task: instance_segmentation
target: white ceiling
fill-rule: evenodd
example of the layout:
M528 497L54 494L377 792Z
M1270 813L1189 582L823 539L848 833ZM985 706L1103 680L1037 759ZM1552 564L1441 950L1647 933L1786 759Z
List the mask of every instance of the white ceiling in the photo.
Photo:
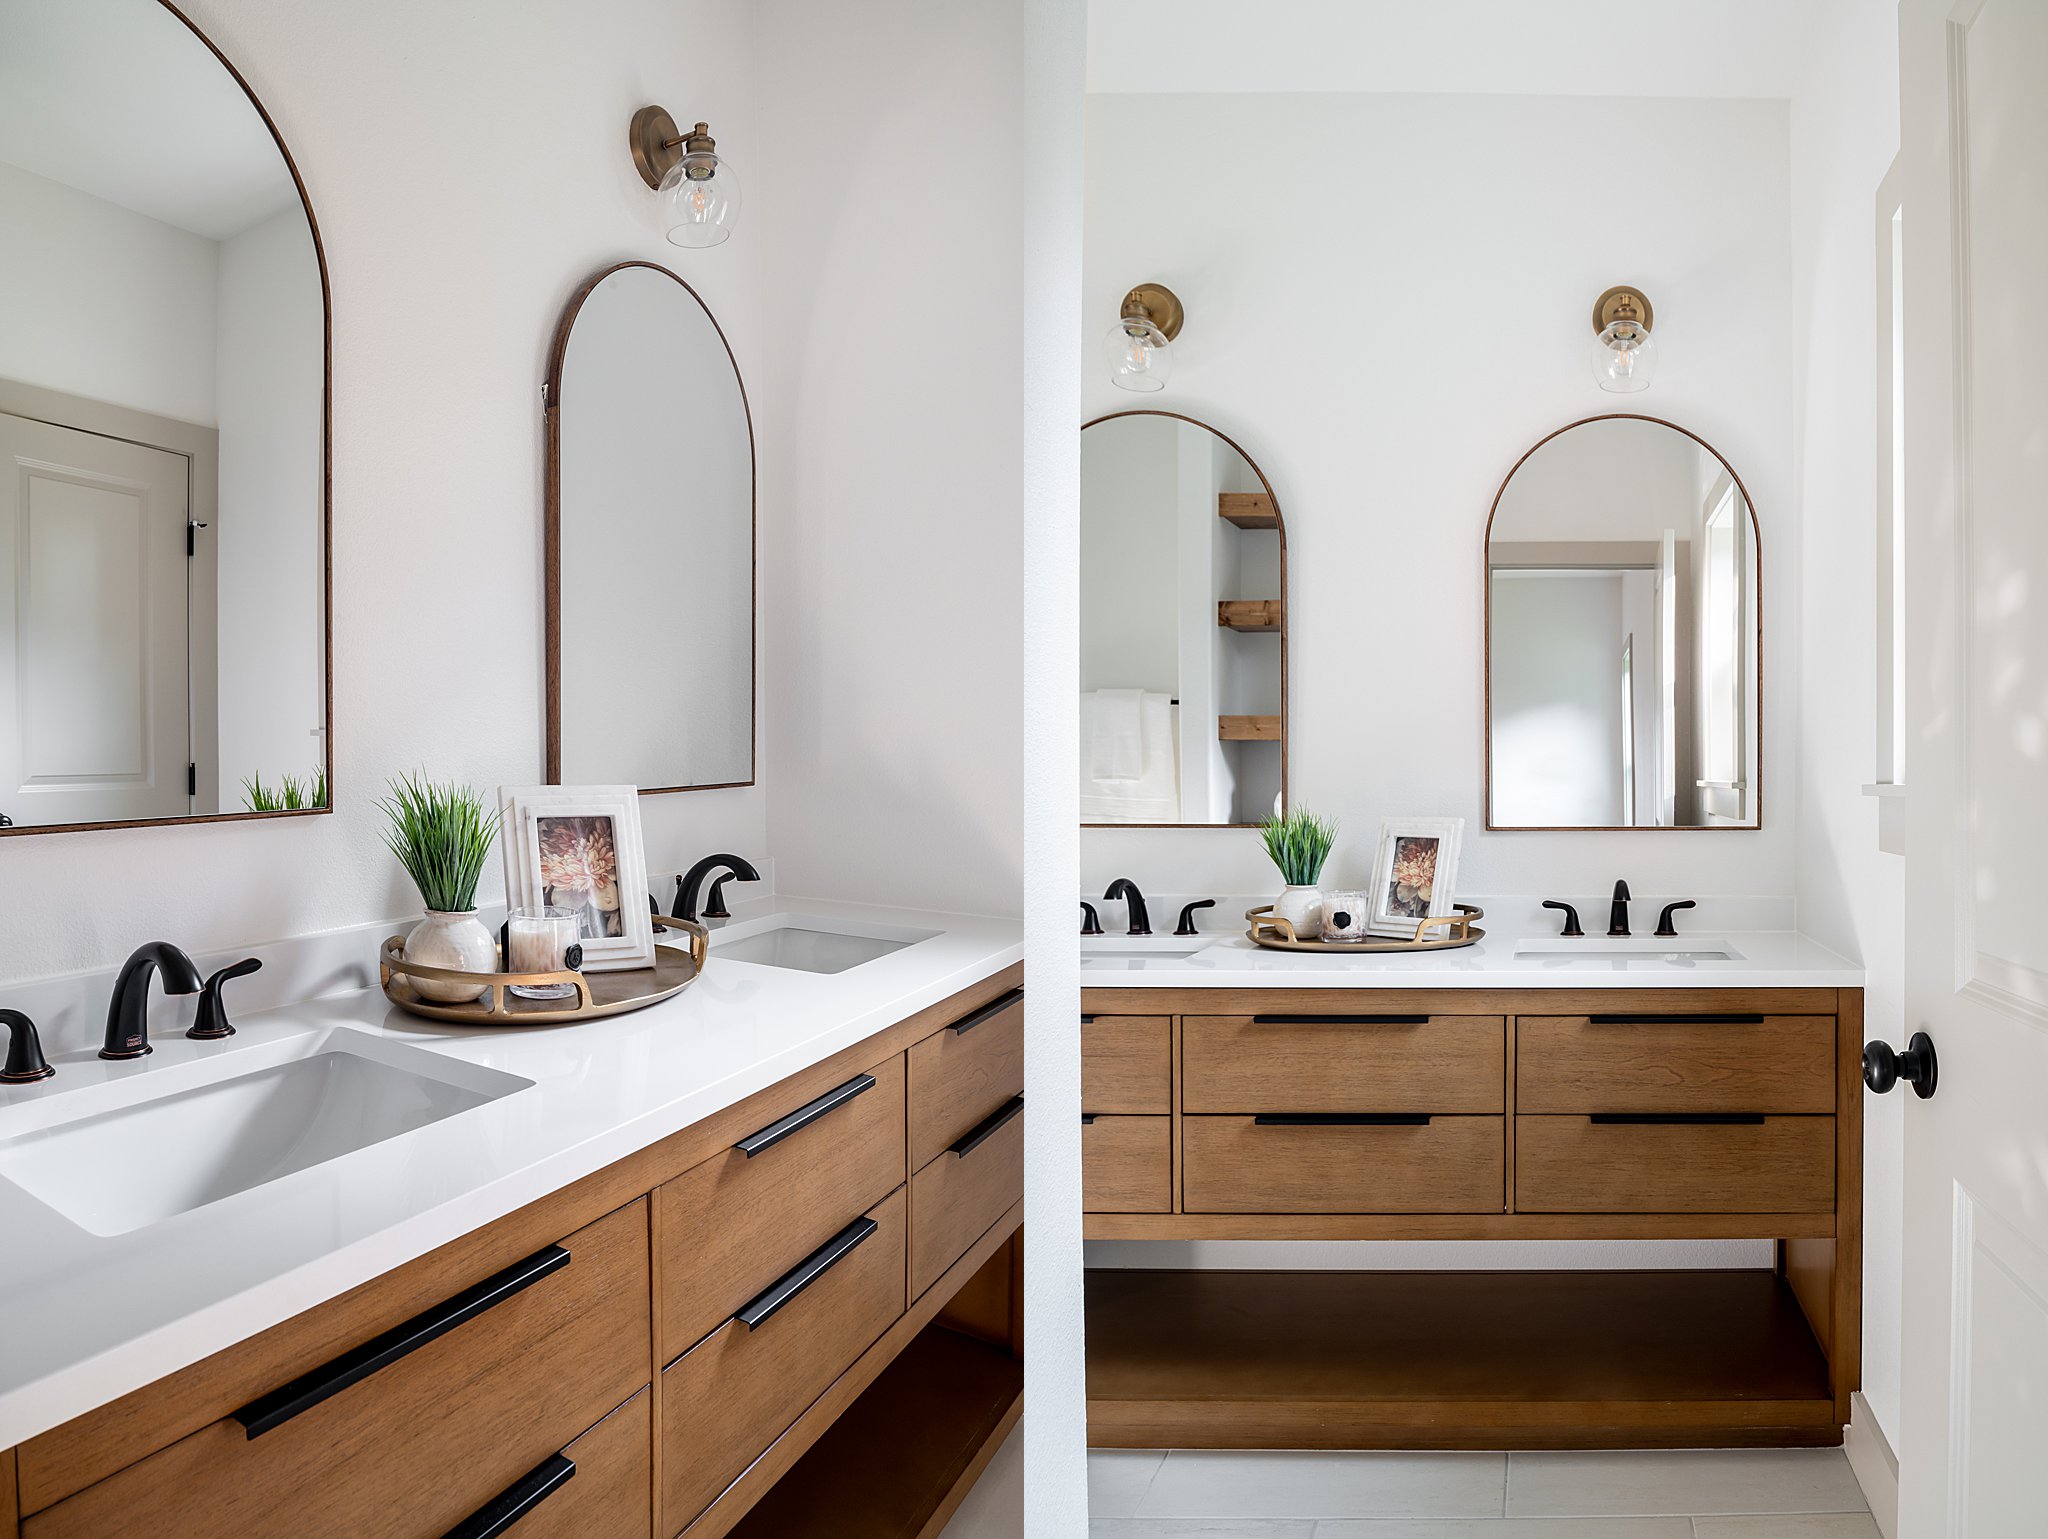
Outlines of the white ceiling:
M244 92L201 42L156 0L0 0L0 160L209 239L224 240L292 205L297 195L277 146Z
M1802 45L1816 0L1089 0L1088 90L1093 93L1224 92L1387 92L1618 96L1790 98L1800 73Z

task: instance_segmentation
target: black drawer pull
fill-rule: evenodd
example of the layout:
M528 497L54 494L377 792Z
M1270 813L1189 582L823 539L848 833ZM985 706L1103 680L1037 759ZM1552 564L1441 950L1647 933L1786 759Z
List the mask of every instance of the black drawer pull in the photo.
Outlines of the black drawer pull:
M1020 1094L1000 1108L950 1147L950 1152L958 1157L965 1157L1023 1111L1025 1098Z
M442 1539L498 1539L576 1474L576 1463L559 1453L548 1458L469 1517L446 1532Z
M1081 1024L1089 1024L1094 1022L1097 1018L1096 1014L1088 1013L1081 1013L1080 1018Z
M734 1147L750 1159L876 1086L878 1081L871 1075L864 1074L824 1094L776 1121L738 1141Z
M988 1004L955 1022L948 1028L956 1035L960 1035L998 1016L1023 999L1024 991L1021 987L1009 991Z
M1766 1017L1763 1013L1693 1013L1689 1014L1595 1014L1588 1017L1589 1023L1596 1025L1734 1024L1757 1025L1765 1023Z
M1254 1126L1295 1127L1412 1127L1429 1125L1433 1119L1430 1114L1305 1113L1304 1113L1258 1114L1253 1119Z
M1657 1125L1748 1126L1761 1125L1767 1120L1764 1113L1725 1112L1721 1113L1615 1113L1590 1114L1589 1121L1595 1125Z
M571 1262L571 1253L558 1245L547 1247L233 1412L251 1441L503 1302Z
M1083 1125L1092 1125L1096 1120L1098 1114L1088 1113L1083 1113L1080 1120Z
M1425 1014L1359 1014L1299 1015L1254 1015L1252 1023L1262 1025L1425 1024L1432 1018Z
M735 1314L735 1318L752 1330L759 1327L879 1230L879 1222L867 1216L854 1221Z

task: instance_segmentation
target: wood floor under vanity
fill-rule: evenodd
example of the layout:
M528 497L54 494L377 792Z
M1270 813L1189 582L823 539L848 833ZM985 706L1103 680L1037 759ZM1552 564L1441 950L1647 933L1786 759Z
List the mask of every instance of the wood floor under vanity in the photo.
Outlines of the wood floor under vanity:
M1264 990L1103 988L1083 991L1084 1233L1094 1239L1770 1240L1773 1265L1745 1270L1409 1272L1091 1270L1087 1290L1089 1442L1101 1448L1567 1449L1838 1445L1860 1374L1862 993L1853 989Z

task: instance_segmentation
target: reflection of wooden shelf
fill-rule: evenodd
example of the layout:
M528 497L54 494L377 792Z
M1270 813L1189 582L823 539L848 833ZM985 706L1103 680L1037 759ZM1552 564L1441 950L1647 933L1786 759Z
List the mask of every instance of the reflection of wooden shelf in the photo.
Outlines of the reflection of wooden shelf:
M1089 1442L1099 1447L1470 1448L1765 1446L1839 1443L1826 1361L1786 1280L1765 1270L1597 1272L1271 1272L1094 1270L1088 1273L1086 1327Z
M1219 725L1218 732L1219 740L1229 742L1278 742L1281 737L1281 718L1277 715L1223 715L1218 718Z
M1271 633L1281 629L1281 603L1276 600L1222 600L1218 606L1218 623L1220 627L1242 632Z
M731 1539L885 1539L936 1533L1015 1424L1022 1406L1023 1363L1009 1352L936 1323L927 1326L732 1531Z
M1278 518L1270 498L1267 494L1233 493L1219 493L1219 516L1241 529L1254 530L1273 530L1278 528Z

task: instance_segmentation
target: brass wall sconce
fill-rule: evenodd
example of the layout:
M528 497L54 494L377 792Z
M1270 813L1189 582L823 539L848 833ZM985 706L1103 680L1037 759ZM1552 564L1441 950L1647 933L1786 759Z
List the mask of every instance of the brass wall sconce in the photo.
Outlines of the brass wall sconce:
M631 151L640 176L663 200L663 225L667 239L678 246L698 248L720 244L727 238L740 210L741 197L737 178L729 164L719 157L707 123L698 122L689 134L682 134L666 109L649 105L634 113L630 130Z
M1172 369L1171 343L1178 336L1184 321L1184 310L1177 296L1162 285L1149 283L1133 288L1123 299L1120 318L1105 337L1104 350L1112 383L1128 391L1151 392L1163 389Z
M1600 295L1594 307L1593 324L1598 335L1592 351L1592 369L1596 382L1606 391L1631 394L1648 388L1655 373L1657 354L1653 333L1654 311L1647 297L1639 290L1625 285L1610 288Z

